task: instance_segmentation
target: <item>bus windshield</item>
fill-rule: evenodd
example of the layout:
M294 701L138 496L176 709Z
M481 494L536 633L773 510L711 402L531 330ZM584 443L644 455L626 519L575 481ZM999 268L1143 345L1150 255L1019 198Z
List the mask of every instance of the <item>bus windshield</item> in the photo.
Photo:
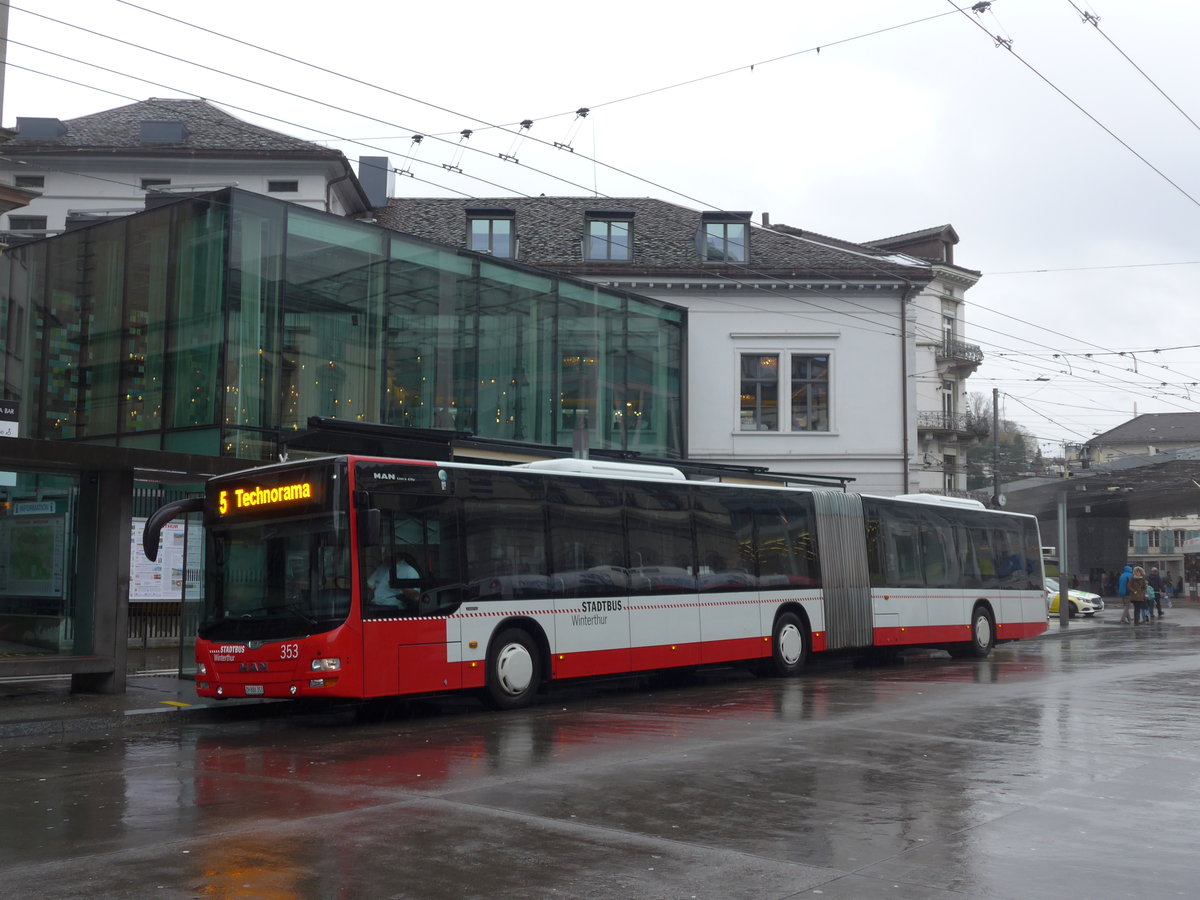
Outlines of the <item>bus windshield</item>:
M211 530L204 609L198 635L205 640L228 641L277 640L299 637L329 630L345 621L351 605L348 531L345 513L339 512L278 519L259 519L225 525Z

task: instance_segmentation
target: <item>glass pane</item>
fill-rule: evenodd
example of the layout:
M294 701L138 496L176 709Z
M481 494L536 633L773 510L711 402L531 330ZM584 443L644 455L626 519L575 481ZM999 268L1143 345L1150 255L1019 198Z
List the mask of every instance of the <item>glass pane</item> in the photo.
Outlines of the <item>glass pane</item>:
M585 255L587 259L601 260L609 258L608 251L608 223L600 221L589 221Z
M468 500L464 502L468 598L486 601L533 598L549 596L549 579L546 573L545 523L543 516L544 505L539 501L529 501L501 499L484 501Z
M701 592L716 592L754 589L757 585L755 557L753 547L753 516L747 509L748 500L741 491L696 491L694 495L694 516L696 533L697 587Z
M288 214L287 267L284 301L283 379L285 401L281 426L304 428L311 415L348 419L373 418L377 407L380 335L372 326L382 294L383 235L376 229L329 217L310 216L291 209Z
M747 261L747 226L743 224L726 224L726 233L725 257L728 261L743 262Z
M162 430L163 425L164 380L168 314L167 305L170 259L169 250L171 237L169 215L161 213L130 218L128 232L128 266L126 290L126 351L129 361L129 370L124 391L121 427L125 433Z
M628 489L627 528L629 544L630 578L630 591L634 593L674 593L694 591L696 586L692 542L692 527L687 490L682 486L666 486L647 485Z
M571 478L555 478L547 483L549 523L551 591L555 597L602 596L627 593L627 578L625 555L625 540L619 492L602 482Z
M262 201L255 197L238 196L231 236L231 290L225 358L225 426L230 429L245 426L256 428L274 428L279 426L280 406L279 376L282 352L280 323L283 281L283 248L286 211L281 205ZM258 455L238 443L236 455L253 458Z
M629 222L610 222L609 241L610 251L609 258L613 260L628 261L631 257L631 242L630 235L631 227Z
M9 484L0 486L0 567L5 575L0 581L0 631L6 636L5 653L27 657L85 655L91 653L92 596L79 596L85 608L76 607L74 568L76 532L74 512L78 507L78 491L76 478L31 472L9 473Z
M172 414L166 427L178 428L202 425L216 425L223 395L218 361L224 341L223 304L224 297L226 210L222 204L203 200L172 205L171 209L178 217L177 242L177 272L173 303L176 313L171 334L169 371L172 377Z
M43 307L39 301L36 338L40 365L33 367L33 381L40 414L35 426L39 439L68 439L77 437L76 412L80 405L78 399L81 335L79 288L76 263L83 249L80 233L68 233L48 243L50 249L46 272L49 290Z
M829 413L828 356L792 355L792 405L791 414L793 431L827 431L829 427Z
M791 497L769 497L759 502L755 511L759 572L759 587L764 588L813 587L820 585L819 572L816 561L816 538L810 498L802 494Z
M742 354L741 359L740 411L740 431L778 431L778 403L779 355Z
M123 316L125 233L122 227L84 229L81 233L83 240L81 248L89 264L80 270L82 276L79 288L84 300L82 371L80 375L82 404L78 413L79 437L90 438L115 435L118 429L118 396L138 388L144 377L141 368L143 358L139 348L127 346L129 331Z
M510 258L515 256L512 241L512 220L492 220L492 232L491 251L493 255L499 258Z
M469 246L471 250L479 252L486 252L491 249L490 242L491 235L490 220L482 219L472 219L469 223Z
M549 330L554 306L549 279L485 263L481 264L477 298L477 351L463 357L470 362L470 379L475 409L472 431L482 436L518 440L541 440L537 432L541 409L538 398L546 395L549 384L539 384L538 352L542 345L542 330Z

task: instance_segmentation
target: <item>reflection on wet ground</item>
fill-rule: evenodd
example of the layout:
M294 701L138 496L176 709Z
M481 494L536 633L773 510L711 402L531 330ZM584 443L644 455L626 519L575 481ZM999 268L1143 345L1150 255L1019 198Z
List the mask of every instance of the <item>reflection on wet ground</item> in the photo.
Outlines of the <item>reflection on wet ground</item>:
M502 897L789 897L819 890L824 898L1192 896L1199 764L1193 748L1200 732L1200 611L1195 617L1136 633L1116 629L1002 646L987 660L967 663L928 655L901 663L859 666L846 659L821 660L797 680L760 680L738 671L705 673L684 686L653 680L568 686L529 711L495 715L465 700L374 707L370 716L306 713L136 737L0 748L0 863L13 896L58 884L55 896ZM1130 834L1154 836L1137 854L1128 852Z

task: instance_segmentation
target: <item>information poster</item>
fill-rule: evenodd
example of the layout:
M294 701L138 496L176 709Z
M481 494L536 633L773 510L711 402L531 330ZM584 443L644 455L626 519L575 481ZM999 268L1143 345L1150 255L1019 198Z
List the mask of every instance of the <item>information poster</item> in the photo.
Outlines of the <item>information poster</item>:
M145 518L133 518L131 533L130 578L129 598L130 602L177 601L181 599L184 580L185 540L187 565L187 600L193 600L201 598L202 563L203 555L202 530L198 525L188 529L183 522L169 522L162 528L157 559L152 562L146 557L142 546Z
M22 504L14 504L14 515L0 520L0 594L30 597L50 597L59 598L63 597L66 542L65 517L33 514L18 514L25 511L16 508ZM38 504L53 510L54 503Z

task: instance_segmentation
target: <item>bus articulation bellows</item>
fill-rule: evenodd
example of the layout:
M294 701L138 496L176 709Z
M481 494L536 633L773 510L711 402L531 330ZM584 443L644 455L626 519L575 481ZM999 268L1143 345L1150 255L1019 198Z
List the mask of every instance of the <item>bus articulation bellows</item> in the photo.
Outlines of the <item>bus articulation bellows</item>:
M1033 636L1046 630L1040 539L1035 518L985 509L981 504L928 497L887 498L828 490L728 485L689 481L672 468L567 460L504 467L346 456L261 467L209 480L204 499L169 503L147 521L144 542L153 559L163 524L184 510L203 510L206 537L204 606L196 642L197 692L202 696L367 698L472 689L497 708L529 705L541 687L552 680L738 662L778 675L797 675L813 651L913 645L943 647L956 656L985 657L997 642Z

